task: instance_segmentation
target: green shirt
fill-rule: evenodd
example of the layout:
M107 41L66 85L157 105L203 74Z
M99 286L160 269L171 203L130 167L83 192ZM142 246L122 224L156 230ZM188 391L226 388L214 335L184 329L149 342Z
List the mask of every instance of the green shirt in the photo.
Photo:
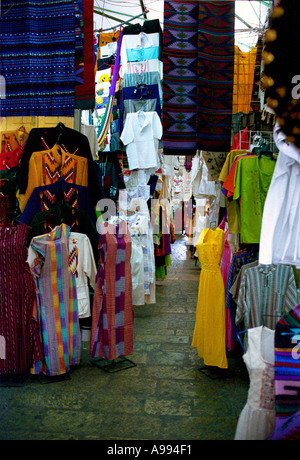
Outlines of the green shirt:
M260 157L250 157L240 158L237 164L235 175L235 190L233 200L239 200L240 206L240 211L241 243L258 244L260 240L261 227L263 208L272 177L276 162L267 156Z

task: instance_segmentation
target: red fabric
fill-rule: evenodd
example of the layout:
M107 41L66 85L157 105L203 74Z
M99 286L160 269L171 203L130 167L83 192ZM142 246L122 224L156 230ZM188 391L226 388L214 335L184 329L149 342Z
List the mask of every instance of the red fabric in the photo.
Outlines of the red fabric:
M231 150L248 150L249 148L249 136L248 127L247 127L241 132L243 133L237 133L234 137L230 151Z
M86 110L95 107L95 66L94 43L94 33L93 29L94 25L93 21L94 7L94 0L83 0L83 22L84 44L84 61L83 84L75 86L75 108Z
M1 152L0 155L0 170L7 170L15 167L20 165L21 159L23 152L22 146L15 149L16 150L5 152Z

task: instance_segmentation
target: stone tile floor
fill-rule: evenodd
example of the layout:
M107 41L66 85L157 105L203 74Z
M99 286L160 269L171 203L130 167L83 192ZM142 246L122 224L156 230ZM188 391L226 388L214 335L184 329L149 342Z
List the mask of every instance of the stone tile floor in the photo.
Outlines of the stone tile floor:
M200 269L188 255L184 237L177 237L176 243L172 245L172 265L165 280L157 283L157 304L135 308L134 339L134 354L129 357L137 366L113 373L106 373L90 362L87 350L83 349L81 364L70 371L70 379L45 385L35 379L27 378L16 386L0 387L0 440L233 440L238 416L246 401L249 383L247 373L241 358L240 349L228 356L230 374L225 377L212 379L198 370L204 364L191 344L195 318Z

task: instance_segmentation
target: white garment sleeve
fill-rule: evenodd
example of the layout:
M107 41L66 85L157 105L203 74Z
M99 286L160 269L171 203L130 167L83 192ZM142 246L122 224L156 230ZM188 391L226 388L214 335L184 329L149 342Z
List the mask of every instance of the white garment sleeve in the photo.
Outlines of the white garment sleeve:
M153 133L153 137L160 140L162 136L162 124L157 112L153 112L152 125Z
M132 127L132 117L128 116L129 114L126 117L124 127L122 132L120 138L124 145L127 145L134 141L134 135Z

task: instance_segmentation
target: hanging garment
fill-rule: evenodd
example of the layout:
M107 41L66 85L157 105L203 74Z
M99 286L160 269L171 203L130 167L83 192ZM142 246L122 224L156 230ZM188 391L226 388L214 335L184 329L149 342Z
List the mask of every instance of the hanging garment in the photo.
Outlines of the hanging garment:
M239 132L234 136L230 150L248 150L249 148L249 132L248 127L246 127L240 132Z
M95 280L97 271L95 262L90 241L87 235L71 231L69 241L70 267L75 277L78 307L78 318L84 318L91 316L89 285L94 291L95 287Z
M133 295L133 305L143 305L146 303L155 303L155 271L154 250L150 217L146 202L142 199L136 198L131 201L130 209L136 209L133 215L128 214L126 218L129 224L129 229L132 241L132 250L131 263L132 273Z
M297 303L297 289L293 269L290 265L262 265L260 264L255 267L245 269L244 275L240 286L235 320L238 325L243 319L245 329L256 327L263 325L275 330L276 323L279 317L291 310Z
M122 132L125 126L127 115L129 113L135 113L139 111L148 112L157 112L158 117L161 118L161 108L159 92L159 85L155 84L151 85L141 85L137 87L124 87L121 93L120 110L120 131Z
M57 204L63 201L73 208L78 209L86 210L92 222L96 225L96 214L93 205L88 187L66 182L64 179L60 179L52 184L39 187L35 187L28 201L20 218L20 222L30 225L36 213L50 210Z
M0 35L0 75L5 78L6 86L6 97L1 102L1 117L31 116L74 116L75 90L76 79L75 73L76 32L75 15L75 0L64 0L57 2L50 0L37 0L33 2L16 2L12 4L10 0L1 0Z
M20 224L16 226L0 226L0 337L1 341L0 348L0 374L23 373L31 368L33 363L42 359L44 355L39 333L38 324L34 317L35 289L34 281L27 262L27 248L26 244L28 228L25 224Z
M122 66L119 73L121 78L124 79L126 78L126 75L135 74L141 78L143 78L143 74L148 74L146 73L154 74L158 74L161 81L163 78L163 63L158 58L153 60L141 61L131 62L127 62L127 64Z
M99 240L99 235L94 223L85 209L79 209L72 207L65 201L60 201L47 211L37 212L30 223L30 228L28 232L28 244L30 244L32 238L52 231L63 222L65 224L69 227L72 232L82 233L87 235L91 243L93 251L96 264L99 258L98 246Z
M235 45L234 50L234 72L233 95L233 103L232 113L235 114L239 112L243 112L244 114L248 114L251 109L251 105L250 107L252 97L254 80L254 74L256 59L257 49L258 48L254 47L248 52L241 51L237 45Z
M234 253L232 257L231 264L228 276L226 288L226 307L230 312L231 319L232 331L233 340L238 341L237 331L238 333L238 328L236 324L236 310L237 298L234 302L231 292L231 288L238 276L242 267L245 265L255 261L257 259L257 255L255 252L243 250L241 250Z
M16 149L11 151L5 152L1 152L0 155L0 170L4 170L9 169L20 166L22 154L23 154L23 148L21 147L17 147Z
M275 263L293 265L300 268L300 188L299 184L300 180L300 157L299 150L294 146L286 142L286 136L282 133L277 125L274 130L274 139L279 151L279 153L274 172L265 203L262 219L259 260L263 264L268 264Z
M228 228L225 233L224 251L222 256L220 268L221 268L221 272L224 283L224 288L226 288L231 262L231 249L228 240ZM226 326L226 346L230 352L233 349L232 324L231 323L230 311L225 306ZM220 224L219 227L223 229ZM226 298L226 292L225 294L225 300Z
M221 184L221 189L223 193L226 197L226 201L227 219L229 231L230 234L235 234L240 233L240 212L239 203L235 200L233 201L228 199L227 194L227 188L224 193L224 183L226 187L231 175L233 178L233 189L234 187L234 180L235 168L233 172L232 166L235 164L236 166L236 159L247 154L247 150L231 150L228 154L224 163L221 171L219 176L219 180Z
M126 152L130 170L135 169L155 168L158 169L159 165L158 147L162 134L162 127L161 122L156 112L141 112L127 114L123 131L121 135L121 140L126 147Z
M260 237L263 209L265 201L271 181L276 162L268 157L260 157L245 156L240 158L237 164L235 175L235 189L233 197L234 200L239 200L240 205L241 227L241 243L256 244L260 242Z
M197 149L220 152L230 150L232 113L232 99L234 68L234 3L229 1L217 2L171 0L165 1L164 16L163 46L164 52L163 56L164 68L163 91L164 96L162 121L164 129L163 141L164 153L172 155L195 155Z
M66 153L59 145L55 145L52 149L41 152L34 152L31 156L29 163L29 176L28 185L25 193L23 194L18 193L17 197L19 201L20 210L23 212L29 198L36 187L52 184L62 178L67 182L84 186L88 186L88 166L87 159L79 156Z
M44 373L48 376L54 376L67 373L72 365L78 364L80 360L81 338L78 317L78 308L75 278L70 266L69 240L70 236L70 228L63 223L50 233L33 238L29 248L28 261L35 278L37 293L37 315L44 348L45 358L41 363L36 363L32 373Z
M10 132L5 132L1 133L1 153L13 151L20 147L19 141L17 135L15 131L8 131Z
M0 170L0 219L1 225L6 225L6 223L11 225L15 218L19 219L19 214L20 216L18 201L16 197L18 184L18 174L19 168L15 167L7 170Z
M218 227L216 230L208 229L204 229L199 238L196 246L198 258L201 265L201 269L198 296L196 316L196 320L192 342L192 346L197 348L199 357L204 358L204 364L208 366L215 366L221 368L228 368L226 353L225 340L225 293L224 284L220 268L220 264L224 248L225 232Z
M126 67L127 62L143 61L159 59L160 53L160 33L155 33L147 34L143 32L137 35L132 35L124 34L123 39L121 51L121 56L122 64L124 63Z
M264 440L272 433L275 422L275 401L274 378L274 337L275 331L265 327L261 326L248 330L248 345L246 353L242 356L246 365L250 380L247 402L242 411L239 417L235 435L235 440Z
M216 185L214 181L210 181L208 178L208 169L205 162L203 156L201 152L195 156L192 160L191 179L193 196L197 199L200 198L205 198L216 197L217 195Z
M75 109L85 110L94 109L95 105L95 75L94 70L95 66L94 51L94 36L93 32L94 26L94 0L82 0L83 14L82 20L83 48L83 59L77 71L76 76L82 79L82 84L77 85L75 89Z
M65 126L61 122L55 127L35 128L31 130L22 155L19 178L19 186L20 194L24 194L28 184L28 178L29 162L33 152L38 152L52 149L56 145L59 139L59 144L65 152L82 157L87 159L88 163L88 185L91 191L91 195L94 205L102 198L101 190L93 160L88 138L83 134Z
M300 319L300 303L276 323L275 336L275 424L274 431L269 439L274 440L300 440L300 372L299 349Z
M92 324L90 348L90 358L103 358L111 360L133 354L133 322L132 291L132 283L130 262L131 256L131 238L125 221L121 221L118 225L114 225L106 223L100 225L99 229L101 233L101 243L99 248L100 256L100 262L96 279L96 285L92 310Z

